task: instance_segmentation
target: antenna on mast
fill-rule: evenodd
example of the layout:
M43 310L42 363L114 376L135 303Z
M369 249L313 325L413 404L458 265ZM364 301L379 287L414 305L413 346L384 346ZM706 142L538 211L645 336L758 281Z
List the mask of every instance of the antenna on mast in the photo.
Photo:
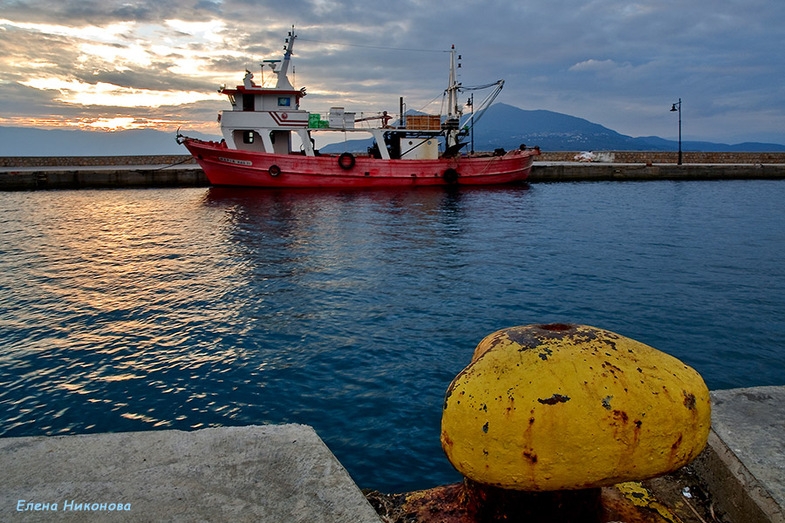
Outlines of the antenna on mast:
M292 85L287 78L287 74L293 50L294 42L297 37L295 33L294 24L285 41L284 50L285 52L278 73L278 79L276 88L281 89L293 89Z

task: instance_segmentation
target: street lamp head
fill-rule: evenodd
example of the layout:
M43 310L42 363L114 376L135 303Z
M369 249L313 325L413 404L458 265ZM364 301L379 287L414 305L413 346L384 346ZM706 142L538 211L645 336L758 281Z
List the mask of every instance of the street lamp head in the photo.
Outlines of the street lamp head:
M682 124L681 105L682 101L680 97L677 102L672 104L671 112L678 112L678 130L679 134L678 141L678 165L682 165Z

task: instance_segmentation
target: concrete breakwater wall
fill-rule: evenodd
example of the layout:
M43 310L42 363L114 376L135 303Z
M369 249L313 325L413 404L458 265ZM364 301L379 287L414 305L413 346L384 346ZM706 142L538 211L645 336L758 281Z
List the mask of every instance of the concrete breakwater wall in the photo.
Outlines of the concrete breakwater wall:
M683 152L683 164L785 164L785 153L779 152ZM593 151L597 161L608 163L677 164L678 153L674 151ZM571 162L576 161L576 156L582 153L571 151L543 151L540 157L534 161L541 162Z
M582 163L575 162L550 164L535 161L528 182L613 181L695 180L779 179L785 179L785 164L696 164L690 165L656 164Z
M125 167L119 166L100 169L87 167L75 167L56 170L47 170L5 171L0 171L0 191L12 191L101 188L204 187L210 184L198 164L188 167L163 168L131 166Z
M0 157L0 168L24 168L47 167L95 167L161 165L195 165L196 163L191 155L151 155L149 156L75 156L53 157Z
M107 156L85 157L0 157L0 190L26 190L135 187L172 187L207 186L208 182L202 170L190 155L165 155L161 156Z

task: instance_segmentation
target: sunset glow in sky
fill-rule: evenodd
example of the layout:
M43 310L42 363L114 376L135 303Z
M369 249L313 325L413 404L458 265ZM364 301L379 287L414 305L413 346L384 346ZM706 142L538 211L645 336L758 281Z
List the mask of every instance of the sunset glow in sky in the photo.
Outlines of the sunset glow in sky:
M179 127L218 135L217 112L230 106L217 90L221 84L237 85L248 68L261 80L260 61L280 58L284 37L293 24L298 35L294 55L294 84L309 91L301 108L321 113L336 105L355 111L398 113L398 98L404 95L408 108L420 109L440 96L447 83L448 50L453 43L463 56L460 80L467 86L507 80L499 101L525 109L546 109L584 118L631 136L675 137L677 129L670 105L682 97L684 139L737 143L744 141L785 142L785 63L780 56L785 45L785 3L766 0L639 0L566 0L562 2L505 0L456 0L447 4L417 0L382 3L352 0L299 0L285 3L249 0L182 0L178 2L94 0L0 0L0 126L100 129L152 128L169 131Z

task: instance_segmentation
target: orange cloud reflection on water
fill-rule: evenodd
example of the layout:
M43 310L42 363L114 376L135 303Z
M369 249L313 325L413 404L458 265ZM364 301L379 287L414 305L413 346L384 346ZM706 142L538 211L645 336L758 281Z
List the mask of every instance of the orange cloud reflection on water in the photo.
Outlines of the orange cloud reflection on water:
M40 209L36 244L41 263L31 269L48 306L57 308L62 319L59 329L68 347L62 354L63 361L51 377L53 387L82 397L81 401L98 404L110 402L112 411L121 417L158 427L171 424L136 408L135 403L111 401L118 389L149 390L174 398L190 410L209 402L213 394L192 385L207 375L218 376L226 367L244 359L243 349L234 346L222 347L215 340L226 334L217 329L210 331L210 321L216 314L225 318L225 323L243 328L239 319L242 313L220 298L226 287L218 284L222 276L212 272L217 261L213 244L220 240L220 229L208 234L203 228L190 226L188 217L203 209L198 190L190 202L182 202L182 194L164 191L83 191L72 193L65 199L51 198L51 206ZM203 311L204 303L221 303L219 310ZM51 350L60 344L54 340L45 342ZM194 328L201 333L198 340L193 339Z

